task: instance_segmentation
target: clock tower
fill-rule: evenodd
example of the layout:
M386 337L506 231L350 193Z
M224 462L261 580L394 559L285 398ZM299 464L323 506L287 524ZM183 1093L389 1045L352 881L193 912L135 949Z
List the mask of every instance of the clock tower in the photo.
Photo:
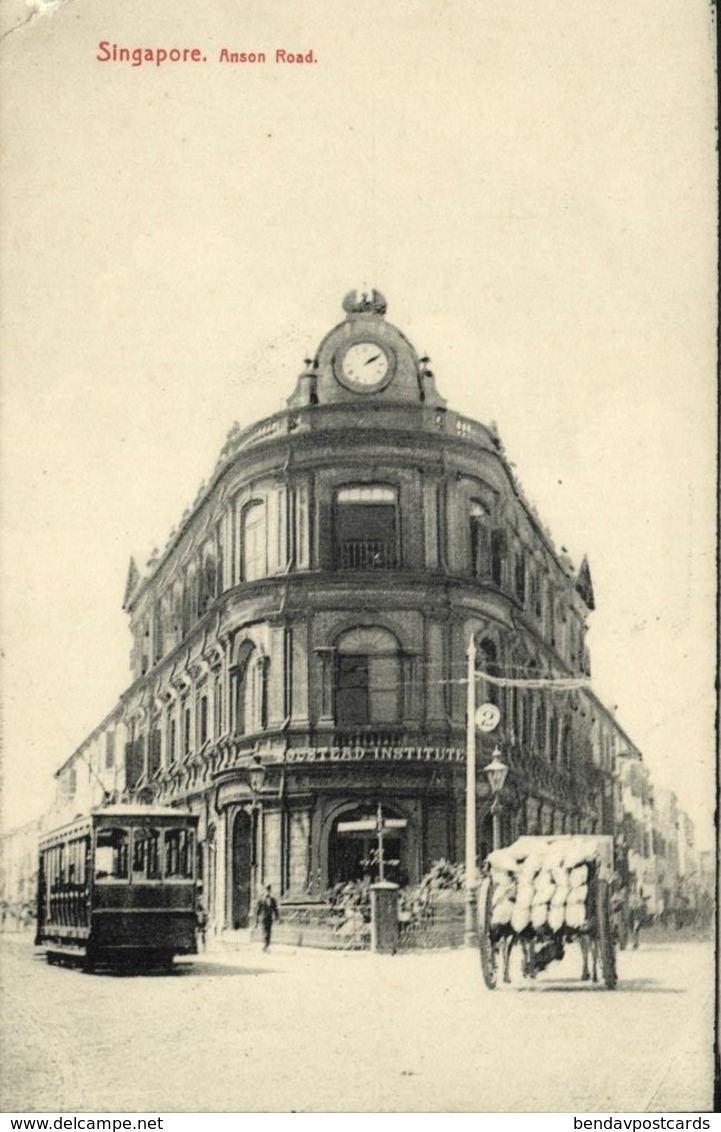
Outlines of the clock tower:
M299 378L296 390L288 400L290 409L310 404L358 403L371 407L375 405L408 402L442 408L446 402L437 392L427 358L419 358L414 348L401 331L385 320L387 304L382 294L374 289L370 294L351 291L345 297L342 304L347 317L329 332L320 344L315 358Z

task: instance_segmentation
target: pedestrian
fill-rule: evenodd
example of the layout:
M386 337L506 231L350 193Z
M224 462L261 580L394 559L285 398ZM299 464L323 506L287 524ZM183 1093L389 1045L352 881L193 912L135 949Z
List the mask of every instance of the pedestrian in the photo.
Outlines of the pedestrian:
M267 951L270 947L272 927L274 920L279 920L279 915L277 903L272 895L271 885L267 885L264 894L258 902L256 913L256 928L262 919L264 945L262 950Z
M638 892L632 896L629 907L630 931L632 946L634 950L638 949L640 936L640 930L644 923L646 918L646 911L645 898Z
M202 885L197 892L196 905L196 925L199 947L202 951L206 951L206 936L208 920L208 916L203 899L202 890Z

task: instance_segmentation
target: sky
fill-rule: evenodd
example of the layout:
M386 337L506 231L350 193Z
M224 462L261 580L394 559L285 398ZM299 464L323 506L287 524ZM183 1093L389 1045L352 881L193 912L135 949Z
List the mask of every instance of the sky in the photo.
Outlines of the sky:
M234 2L67 0L62 4L7 4L0 79L3 195L0 201L2 444L3 809L6 826L33 818L49 802L53 772L112 707L129 681L130 636L121 606L130 555L143 567L210 475L228 430L281 409L306 358L343 314L340 300L353 287L376 286L388 299L388 317L432 363L439 389L454 409L487 423L495 421L525 493L577 566L588 555L597 602L588 633L595 690L641 750L657 785L673 789L696 824L700 847L711 846L714 781L716 194L714 44L711 9L699 0L588 0L583 5L537 0L531 21L525 5L484 0L417 0L349 6L327 0ZM156 65L98 61L100 40L132 48L198 47L206 62ZM219 63L221 48L267 52L264 65ZM275 48L314 54L313 64L275 64Z

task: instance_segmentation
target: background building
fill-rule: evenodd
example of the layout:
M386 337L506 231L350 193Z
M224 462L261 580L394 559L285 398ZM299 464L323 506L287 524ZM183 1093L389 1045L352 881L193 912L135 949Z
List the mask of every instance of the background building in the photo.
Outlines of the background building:
M113 711L58 771L58 814L83 811L107 794L130 794L190 806L200 814L200 860L212 917L218 927L245 925L256 885L271 882L285 902L317 900L331 884L375 873L373 833L344 828L381 810L397 824L385 847L390 876L416 882L434 859L464 857L466 652L474 639L480 695L500 707L501 721L479 760L497 743L510 769L503 797L503 834L614 831L618 805L613 780L616 759L630 741L589 688L590 662L584 634L595 600L588 563L575 570L523 498L496 431L446 408L427 359L385 318L386 300L376 292L344 299L345 318L327 334L299 378L285 410L244 430L233 426L209 482L143 575L131 560L124 602L133 638L131 684ZM488 789L481 773L477 796L479 853L486 854L491 841Z
M44 826L43 819L36 819L2 835L0 839L0 931L17 930L28 926L34 921L36 905L38 858L38 842Z

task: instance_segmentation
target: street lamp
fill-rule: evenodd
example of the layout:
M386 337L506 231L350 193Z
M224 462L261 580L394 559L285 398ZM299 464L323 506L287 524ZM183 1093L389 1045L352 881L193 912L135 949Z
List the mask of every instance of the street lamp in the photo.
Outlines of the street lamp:
M500 751L497 746L493 752L492 761L483 768L488 779L493 799L491 809L491 813L493 820L493 850L500 848L500 806L499 797L504 785L509 768L500 760Z
M260 756L254 754L253 759L253 764L249 770L249 782L254 801L256 800L263 786L266 774L266 770L261 761Z

